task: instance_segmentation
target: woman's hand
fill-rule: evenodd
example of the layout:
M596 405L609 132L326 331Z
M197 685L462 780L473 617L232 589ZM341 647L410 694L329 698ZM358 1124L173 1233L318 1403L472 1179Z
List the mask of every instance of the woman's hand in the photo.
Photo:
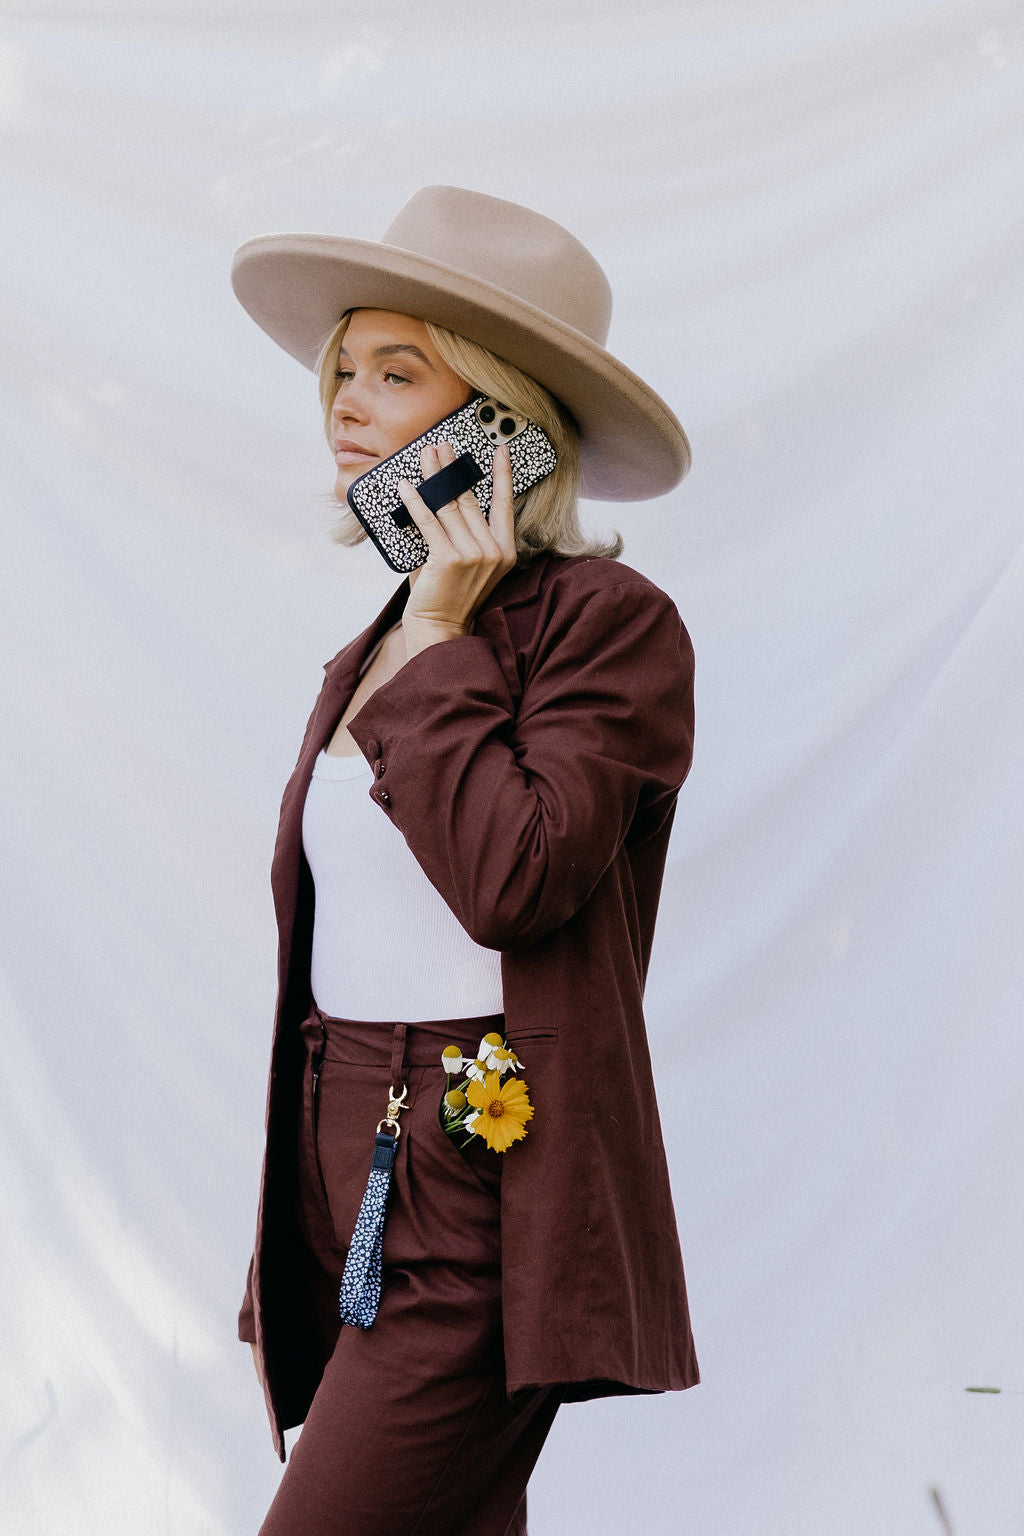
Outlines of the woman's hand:
M476 611L493 587L516 563L511 465L507 445L501 445L494 454L490 521L485 519L471 490L433 514L409 482L399 482L399 494L428 546L428 561L411 576L411 592L402 619L407 658L438 642L468 634ZM421 467L424 479L448 465L456 457L450 445L444 443L421 450Z

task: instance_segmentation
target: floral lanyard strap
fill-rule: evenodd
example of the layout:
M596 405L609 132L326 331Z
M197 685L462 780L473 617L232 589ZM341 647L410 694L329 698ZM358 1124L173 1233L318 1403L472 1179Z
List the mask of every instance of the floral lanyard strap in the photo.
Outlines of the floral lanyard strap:
M387 1204L400 1133L399 1112L412 1106L405 1104L408 1089L404 1082L399 1095L391 1085L386 1115L378 1124L369 1178L357 1217L340 1287L339 1301L341 1321L364 1329L370 1328L376 1317L380 1301L382 1277L382 1243ZM391 1070L391 1084L402 1079L406 1024L398 1024L395 1031Z

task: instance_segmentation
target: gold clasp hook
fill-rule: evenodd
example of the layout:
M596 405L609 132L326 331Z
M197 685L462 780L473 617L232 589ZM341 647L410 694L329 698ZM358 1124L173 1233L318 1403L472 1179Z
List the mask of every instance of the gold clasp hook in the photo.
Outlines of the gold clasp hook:
M394 1087L389 1085L389 1100L386 1116L377 1124L377 1134L381 1132L382 1127L387 1126L393 1133L396 1141L400 1133L401 1128L397 1117L402 1110L412 1106L405 1103L408 1090L407 1085L403 1085L401 1092L396 1098Z

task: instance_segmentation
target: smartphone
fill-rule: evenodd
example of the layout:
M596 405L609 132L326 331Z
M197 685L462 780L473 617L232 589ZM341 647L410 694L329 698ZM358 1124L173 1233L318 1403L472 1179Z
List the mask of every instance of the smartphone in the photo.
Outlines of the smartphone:
M488 515L493 489L491 469L495 448L508 442L514 495L518 496L552 472L558 460L553 446L540 427L495 398L478 394L460 408L440 421L417 439L355 479L347 492L348 504L386 562L394 571L407 574L425 563L429 549L397 493L398 480L405 478L417 487L424 481L420 463L420 448L448 441L457 457L469 454L481 476L471 487L484 514Z

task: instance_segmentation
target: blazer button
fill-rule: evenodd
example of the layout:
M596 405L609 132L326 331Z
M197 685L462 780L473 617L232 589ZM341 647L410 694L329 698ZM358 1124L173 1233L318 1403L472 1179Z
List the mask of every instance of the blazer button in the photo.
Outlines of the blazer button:
M385 789L378 792L379 802L385 806L389 806L391 802L389 793Z
M376 777L379 778L383 777L385 770L384 761L378 758L375 765Z

